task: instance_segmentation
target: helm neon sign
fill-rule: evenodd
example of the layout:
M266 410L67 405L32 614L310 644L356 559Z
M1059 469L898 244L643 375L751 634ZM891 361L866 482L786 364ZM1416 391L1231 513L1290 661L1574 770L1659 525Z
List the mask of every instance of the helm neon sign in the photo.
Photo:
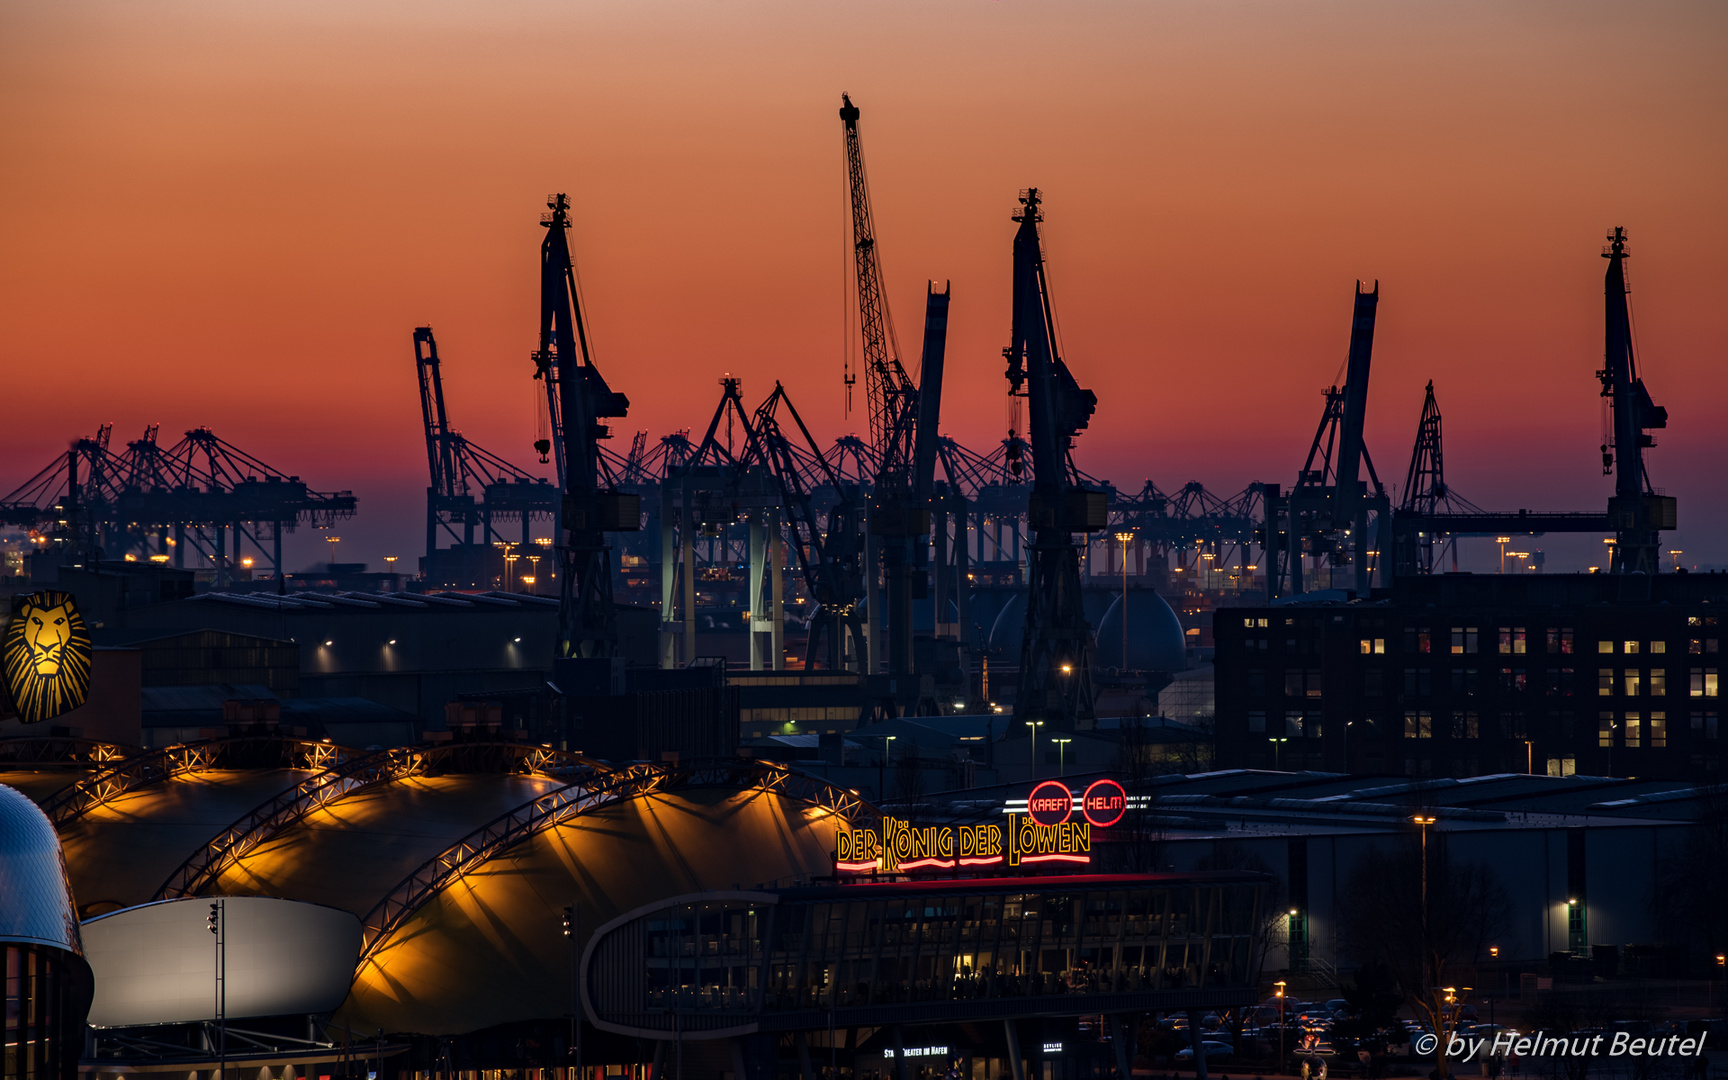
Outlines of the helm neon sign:
M1087 788L1081 798L1081 805L1084 816L1091 825L1102 828L1112 826L1120 822L1127 809L1127 796L1121 784L1108 778L1096 781Z

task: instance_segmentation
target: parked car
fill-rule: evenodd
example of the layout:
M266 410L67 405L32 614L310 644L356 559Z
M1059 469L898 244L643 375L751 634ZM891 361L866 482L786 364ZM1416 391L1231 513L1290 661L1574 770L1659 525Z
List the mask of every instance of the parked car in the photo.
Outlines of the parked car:
M1201 1045L1208 1061L1234 1055L1234 1050L1228 1043L1210 1039L1202 1040ZM1193 1057L1193 1047L1186 1047L1175 1054L1175 1060L1180 1061L1191 1061Z

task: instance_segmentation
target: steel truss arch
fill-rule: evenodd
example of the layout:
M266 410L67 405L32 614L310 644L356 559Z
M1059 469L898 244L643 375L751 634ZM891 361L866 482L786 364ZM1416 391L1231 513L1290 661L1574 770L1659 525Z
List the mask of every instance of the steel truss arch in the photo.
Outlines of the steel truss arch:
M144 752L135 746L64 736L27 736L0 739L0 765L15 764L98 764L106 766Z
M684 765L638 764L575 781L497 817L424 862L372 908L363 919L363 943L355 971L363 970L404 924L443 889L504 852L541 833L592 812L649 795L694 788L717 787L765 792L802 802L848 821L878 813L871 805L851 791L779 763L739 759L717 759Z
M191 773L224 767L237 768L266 766L322 771L335 762L355 755L354 750L327 742L271 736L245 736L214 739L176 745L122 759L117 764L55 793L40 806L58 830L98 807L137 790Z
M254 808L214 836L173 871L151 899L157 901L196 896L213 886L221 874L259 847L316 812L354 794L412 777L458 773L495 773L565 779L569 782L608 767L580 754L520 743L488 741L415 745L344 758Z

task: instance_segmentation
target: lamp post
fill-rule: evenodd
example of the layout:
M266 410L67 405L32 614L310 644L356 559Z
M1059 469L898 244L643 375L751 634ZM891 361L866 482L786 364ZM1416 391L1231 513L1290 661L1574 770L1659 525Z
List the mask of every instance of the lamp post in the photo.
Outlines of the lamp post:
M1026 725L1031 729L1030 767L1031 769L1030 780L1035 781L1037 773L1036 748L1037 728L1044 725L1045 721L1025 721Z
M1274 983L1276 988L1275 995L1278 1001L1279 1017L1279 1067L1282 1068L1285 1054L1285 1025L1284 1010L1286 982L1281 980Z
M1128 589L1128 544L1133 538L1133 532L1124 531L1113 534L1120 543L1122 563L1121 575L1122 583L1121 609L1122 643L1122 657L1121 672L1126 673L1129 667L1128 660L1128 623L1127 619Z
M1288 741L1287 737L1277 736L1268 737L1268 742L1271 743L1274 751L1274 770L1279 772L1279 753L1282 744Z
M898 736L890 735L882 736L884 743L883 755L879 760L879 780L877 794L879 800L885 798L885 766L891 751L891 742Z
M1436 818L1432 816L1417 815L1411 820L1419 826L1421 837L1421 954L1423 986L1428 985L1428 863L1426 853L1427 828L1436 822Z
M563 907L563 934L567 940L569 977L569 1002L571 1022L570 1043L573 1050L575 1075L580 1077L582 1073L582 1055L580 1010L577 982L577 954L579 923L578 906L573 904Z
M1511 537L1507 536L1496 536L1495 541L1500 547L1500 565L1499 570L1501 574L1505 574L1506 545L1511 542Z
M214 976L218 1032L218 1044L219 1066L217 1080L225 1080L226 1065L225 986L225 901L219 900L210 903L207 923L210 933L214 936L215 954Z
M1058 746L1059 752L1059 776L1065 776L1065 746L1073 740L1064 736L1063 738L1053 738L1052 742Z

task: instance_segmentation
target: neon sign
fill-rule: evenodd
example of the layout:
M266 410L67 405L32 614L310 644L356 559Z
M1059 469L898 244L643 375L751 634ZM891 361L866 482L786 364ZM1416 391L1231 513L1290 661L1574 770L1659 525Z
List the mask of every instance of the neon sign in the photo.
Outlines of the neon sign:
M1126 792L1118 782L1110 779L1099 779L1089 786L1081 797L1082 811L1087 821L1095 827L1109 827L1118 823L1126 813L1127 805Z
M1027 814L1009 813L1004 824L920 826L886 815L878 828L841 829L837 835L835 855L836 870L846 873L900 873L923 869L947 869L1056 863L1089 864L1092 828L1107 828L1122 821L1128 802L1121 784L1104 778L1091 784L1078 799L1060 781L1046 781L1036 786L1027 801ZM1082 820L1071 820L1079 808Z

